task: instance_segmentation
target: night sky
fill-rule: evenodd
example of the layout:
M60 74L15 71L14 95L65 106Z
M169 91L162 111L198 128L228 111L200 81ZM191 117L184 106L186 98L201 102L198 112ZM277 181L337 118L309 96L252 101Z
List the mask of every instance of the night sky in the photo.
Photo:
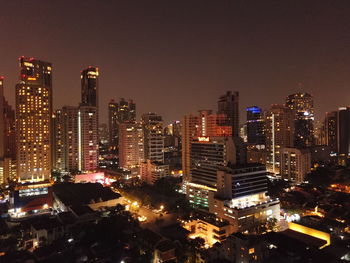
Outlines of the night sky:
M135 99L138 115L152 110L162 115L167 122L181 118L184 114L207 108L216 110L216 99L227 90L239 90L241 98L241 114L246 106L257 105L266 108L273 103L283 103L286 95L300 91L309 92L315 96L316 118L321 119L324 113L350 104L350 1L321 1L269 1L255 0L232 1L216 0L208 1L150 0L132 1L91 0L30 1L0 0L0 74L6 77L6 96L14 106L14 87L18 80L18 57L22 55L36 58L53 63L54 109L66 105L77 105L80 101L80 70L90 65L100 67L100 100L102 121L106 121L108 101L112 98L118 99L122 97Z

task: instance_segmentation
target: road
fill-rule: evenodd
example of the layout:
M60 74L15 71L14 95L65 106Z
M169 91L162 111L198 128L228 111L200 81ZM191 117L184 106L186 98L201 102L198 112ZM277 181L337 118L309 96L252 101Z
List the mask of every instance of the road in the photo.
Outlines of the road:
M161 227L162 227L176 223L177 219L177 218L176 214L167 213L163 212L156 212L156 211L149 208L140 206L135 202L131 200L121 197L120 200L120 204L125 205L131 213L137 214L137 216L144 216L148 219L144 222L140 222L141 227L146 228L148 228L155 232L159 233ZM158 221L157 223L157 219L159 219Z

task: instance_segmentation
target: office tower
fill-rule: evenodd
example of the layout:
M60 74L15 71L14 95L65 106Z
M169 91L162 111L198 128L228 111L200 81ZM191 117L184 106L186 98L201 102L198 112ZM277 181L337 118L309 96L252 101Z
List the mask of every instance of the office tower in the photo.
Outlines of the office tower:
M54 143L55 147L55 155L54 168L59 171L73 172L77 172L79 169L79 136L78 129L79 125L78 120L78 116L79 108L72 106L65 106L60 109L56 111L54 119L54 133L55 139Z
M53 118L53 141L52 145L53 149L52 157L53 161L52 166L54 171L64 171L65 169L65 154L66 146L63 139L64 133L64 129L63 125L64 125L62 118L62 110L60 109L55 111Z
M19 61L20 71L20 81L16 86L16 111L17 155L17 175L21 181L25 181L29 180L36 181L49 179L51 174L51 127L52 105L52 67L50 63L38 60L21 57Z
M260 225L266 224L267 220L271 218L279 219L280 215L280 204L278 200L272 200L267 194L267 174L265 166L260 164L247 164L245 165L230 165L227 167L223 167L217 171L217 191L209 191L209 212L215 214L218 218L227 220L233 228L233 232L255 232Z
M118 103L117 103L113 100L111 100L108 105L108 115L109 135L109 144L110 148L115 149L118 145L118 138L119 134L118 127Z
M142 124L144 139L144 160L150 159L148 160L164 163L164 155L163 148L164 150L163 131L163 121L161 116L154 113L148 113L142 115Z
M256 106L254 106L246 108L247 116L247 142L251 145L257 145L261 146L265 145L264 121L262 112L261 108L260 108Z
M144 160L143 145L143 131L142 127L139 123L135 122L130 122L126 121L121 123L119 127L119 167L129 170L135 175L139 175L140 165Z
M232 136L237 137L239 136L239 92L235 91L234 92L230 91L229 90L226 94L221 96L218 101L218 114L226 114L228 118L228 123L232 128Z
M339 155L347 156L350 152L350 107L340 107L338 111L338 151Z
M4 141L4 154L5 158L10 158L14 160L16 159L16 142L15 121L15 112L12 108L8 103L7 100L4 100L4 131L5 129L4 136L5 136Z
M311 154L308 149L288 148L283 148L281 151L281 175L283 179L290 181L294 183L298 184L303 182L306 175L311 172Z
M314 143L314 109L313 98L310 94L306 93L294 93L296 94L289 95L286 100L286 106L293 111L294 119L294 147L303 147L312 146Z
M88 172L95 171L98 167L98 116L97 108L93 106L86 106L80 105L78 111L78 170L84 172Z
M182 159L183 181L185 182L190 182L190 167L191 163L190 154L191 142L200 135L199 126L199 120L200 120L199 116L193 115L185 115L182 120L182 128L181 132L182 136L181 141L182 139L181 145L182 143Z
M324 123L324 128L325 144L329 146L331 151L334 153L338 153L338 114L337 110L332 112L327 112L326 115Z
M128 101L123 98L122 97L118 103L117 103L113 100L112 99L108 106L109 112L109 121L110 143L110 147L115 149L118 145L119 139L118 140L119 130L119 125L125 121L130 121L132 122L136 120L136 104L132 101L134 100L128 100Z
M267 162L267 167L268 171L277 174L280 172L280 153L282 148L287 147L293 147L293 130L294 120L293 113L291 109L282 105L272 105L269 111L267 111L265 115L266 131L266 140Z
M198 115L185 115L182 121L181 135L182 155L182 168L184 177L184 181L190 182L190 149L192 141L197 140L198 137L232 137L232 126L229 122L229 118L224 114L213 114L211 110L200 110Z
M198 137L198 140L191 143L191 182L208 186L216 188L216 170L229 164L236 162L234 144L232 137L212 137L207 139L206 137Z
M99 76L99 72L97 67L93 67L89 66L88 68L83 70L81 73L81 104L85 106L91 106L98 107L98 92L99 80L98 82Z

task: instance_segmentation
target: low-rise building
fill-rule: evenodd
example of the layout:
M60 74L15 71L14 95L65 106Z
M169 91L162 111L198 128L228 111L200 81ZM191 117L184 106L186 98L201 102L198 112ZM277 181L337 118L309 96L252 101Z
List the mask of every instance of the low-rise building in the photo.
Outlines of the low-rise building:
M159 179L164 177L169 176L169 166L159 162L148 160L145 162L141 163L141 180L149 184L153 184Z

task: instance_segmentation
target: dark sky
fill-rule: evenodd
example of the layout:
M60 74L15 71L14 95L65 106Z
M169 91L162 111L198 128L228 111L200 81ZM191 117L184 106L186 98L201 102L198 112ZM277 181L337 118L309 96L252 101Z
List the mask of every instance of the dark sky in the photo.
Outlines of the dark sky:
M288 94L302 90L314 94L317 117L322 118L325 111L335 110L339 106L350 105L350 1L329 1L275 0L237 1L214 0L210 1L172 0L145 0L137 1L87 0L33 1L0 0L0 74L6 77L6 96L14 104L14 86L17 81L18 71L17 59L21 55L37 58L54 63L54 106L77 105L80 100L80 70L90 65L98 66L100 70L100 100L102 120L106 121L108 101L112 98L133 98L136 102L139 117L143 112L154 111L162 115L166 121L180 119L182 115L204 108L216 109L216 98L227 90L238 90L241 95L241 112L246 106L257 105L265 108L274 103L282 103ZM303 83L303 88L299 87L298 83Z

